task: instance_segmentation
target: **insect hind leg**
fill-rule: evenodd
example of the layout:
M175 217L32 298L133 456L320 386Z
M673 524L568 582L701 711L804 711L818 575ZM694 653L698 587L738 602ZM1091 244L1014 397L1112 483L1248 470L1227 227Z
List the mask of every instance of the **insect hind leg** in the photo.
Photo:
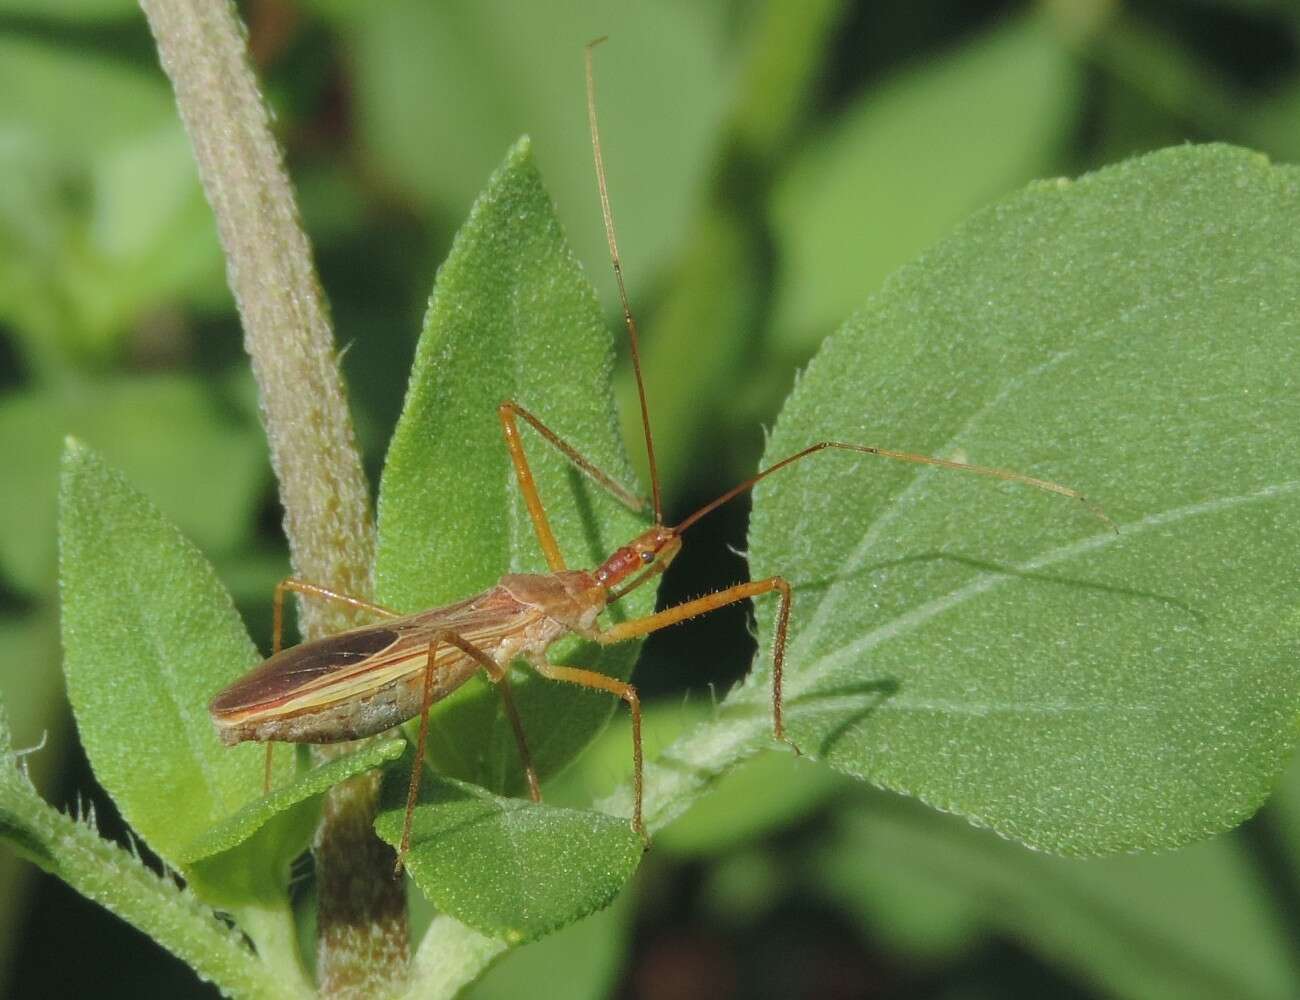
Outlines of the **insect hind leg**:
M643 781L643 751L641 733L641 713L639 697L634 686L595 671L552 664L543 660L536 660L532 665L539 674L549 679L607 692L617 696L628 703L632 725L634 775L634 810L631 822L632 829L645 840L647 839L642 813Z
M413 813L418 796L428 732L429 714L433 700L433 683L438 647L444 643L454 646L477 663L485 672L501 694L503 704L514 733L521 762L529 788L530 798L535 802L541 802L540 785L526 741L521 721L514 703L507 671L482 650L453 631L443 630L433 636L429 643L425 668L416 754L411 773L402 835L394 873L401 874L405 857L409 850Z

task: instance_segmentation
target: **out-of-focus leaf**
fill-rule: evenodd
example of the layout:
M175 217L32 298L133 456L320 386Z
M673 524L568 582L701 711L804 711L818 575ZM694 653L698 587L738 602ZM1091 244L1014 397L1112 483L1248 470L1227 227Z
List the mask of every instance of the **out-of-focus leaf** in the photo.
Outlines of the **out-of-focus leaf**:
M1275 159L1293 161L1300 157L1300 78L1293 79L1263 100L1254 103L1249 107L1244 125L1253 145L1257 145Z
M35 747L51 737L50 729L61 715L62 680L57 626L52 615L33 614L23 618L11 617L0 618L0 693L6 705L14 738L20 747ZM43 775L56 756L51 749L44 748L27 760L34 774Z
M807 351L883 282L884 278L974 211L1052 167L1079 105L1080 78L1071 56L1046 18L1035 14L1012 21L942 57L910 69L885 85L869 90L826 134L813 138L774 189L771 209L778 245L780 271L774 322L776 332L792 350Z
M409 612L464 599L495 584L503 573L547 570L503 441L495 406L514 398L621 483L634 483L616 431L609 385L613 352L592 291L562 237L526 141L514 148L471 213L438 277L400 422L393 437L380 487L376 588L381 603ZM642 530L645 522L588 479L521 421L526 453L561 550L573 568L594 566L616 547ZM431 756L440 771L500 791L524 788L516 744L496 691L478 678L436 707L429 734ZM592 739L618 703L614 698L516 672L515 694L534 761L542 776L556 771ZM567 640L552 649L553 662L585 664L622 678L630 674L635 643L599 650ZM645 586L610 613L647 613L654 596Z
M688 479L700 429L711 426L732 397L734 375L742 366L760 295L755 283L760 267L751 231L731 212L709 211L694 226L691 246L684 251L678 269L648 328L641 348L643 376L646 380L657 465L665 493L671 496ZM630 367L622 371L617 385L625 440L640 442L644 434L635 382ZM643 447L633 453L636 465L648 479L648 464Z
M1279 783L1276 795L1269 801L1267 816L1276 824L1273 828L1280 835L1283 849L1291 858L1300 858L1300 759L1293 759ZM1300 618L1300 614L1293 616L1293 621Z
M616 977L622 963L632 914L631 895L624 893L611 905L546 938L512 950L464 993L464 1000L514 1000L524 996L534 1000L598 1000L610 996L616 985Z
M605 302L614 296L600 216L585 111L582 46L597 36L608 35L611 41L597 51L597 70L606 161L628 267L640 283L652 280L659 261L680 242L712 155L717 125L729 95L729 58L723 53L723 8L706 4L609 5L592 0L558 6L513 3L505 0L450 5L403 0L361 10L343 26L351 37L362 131L379 169L403 189L454 220L473 199L504 148L521 133L533 136L539 162L581 259L591 267Z
M442 911L482 933L517 943L532 941L580 919L611 903L639 863L645 845L624 819L603 814L534 804L525 800L499 797L477 786L437 776L425 769L412 827L411 848L404 863L420 890ZM384 808L375 824L378 834L394 847L401 843L408 784L407 775L398 767L385 777Z
M33 750L23 757L23 766L39 785L54 773L62 758L62 692L57 629L51 615L30 615L24 618L10 617L0 618L0 700L7 712L0 712L0 761L9 751L11 738L21 750ZM7 971L22 938L21 930L26 914L32 870L14 855L0 850L0 883L6 890L0 897L0 989L7 980Z
M54 567L55 487L61 443L69 432L99 448L206 550L227 554L247 537L259 491L265 478L265 444L256 428L239 413L225 413L217 397L196 380L178 376L152 376L68 385L0 396L0 453L5 455L5 474L0 479L0 569L19 587L32 593L50 588Z
M787 752L769 752L746 762L721 778L716 785L685 814L656 835L655 846L679 854L690 856L724 853L806 815L846 783L846 779L825 766L801 759Z
M96 22L138 15L138 5L131 0L0 0L0 14L41 17L53 20L73 22Z
M1235 838L1223 837L1166 855L1087 860L1053 858L1031 852L951 818L894 797L874 795L857 812L845 814L838 833L815 861L824 890L861 918L874 936L927 953L963 946L979 933L1006 934L1122 998L1173 996L1194 1000L1281 1000L1294 994L1291 946L1264 885Z
M67 685L83 746L98 779L135 830L169 863L179 868L196 838L261 794L263 747L254 745L222 747L206 708L213 695L260 660L214 571L172 525L85 446L71 441L65 454L60 503L62 621ZM287 835L277 844L260 843L262 856L243 859L262 873L274 869L282 876L302 844ZM284 892L283 878L252 887L262 900ZM291 771L290 754L279 754L276 784L285 783Z
M144 309L158 306L159 300L221 283L220 255L211 218L203 201L188 147L164 79L127 63L67 50L46 42L10 36L0 40L0 116L7 124L0 160L0 313L24 338L30 359L39 365L106 354Z
M1300 338L1300 173L1231 147L1171 149L1069 182L1040 184L978 216L892 280L864 313L832 338L806 371L774 430L765 463L819 439L861 441L1002 466L1073 485L1101 501L1120 527L1117 534L1070 501L953 472L844 453L821 454L757 489L749 545L755 577L782 572L794 586L786 678L788 729L805 750L856 776L910 794L1042 850L1079 855L1171 848L1234 826L1265 800L1295 740L1300 678L1294 667L1293 553L1300 545L1300 458L1292 444L1300 413L1292 381ZM765 702L770 675L760 668L729 704L755 713ZM760 611L769 638L771 609Z

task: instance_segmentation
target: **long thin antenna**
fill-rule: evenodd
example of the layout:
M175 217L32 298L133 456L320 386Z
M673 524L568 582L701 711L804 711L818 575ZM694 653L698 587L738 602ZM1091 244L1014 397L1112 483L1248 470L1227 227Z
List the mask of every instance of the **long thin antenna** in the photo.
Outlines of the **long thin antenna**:
M588 118L603 217L611 259L630 342L631 356L638 393L651 480L655 525L663 524L661 492L648 413L648 407L640 361L637 327L629 306L608 192L597 118L593 64L593 49L607 39L603 36L588 43L585 48L585 62Z
M911 463L935 466L1013 482L1078 500L1092 513L1118 534L1118 527L1099 507L1078 491L1054 482L999 468L980 466L911 453L868 446L823 440L781 460L729 490L714 500L702 507L671 529L674 534L679 534L712 511L752 488L761 480L785 467L813 454L828 449L839 449Z

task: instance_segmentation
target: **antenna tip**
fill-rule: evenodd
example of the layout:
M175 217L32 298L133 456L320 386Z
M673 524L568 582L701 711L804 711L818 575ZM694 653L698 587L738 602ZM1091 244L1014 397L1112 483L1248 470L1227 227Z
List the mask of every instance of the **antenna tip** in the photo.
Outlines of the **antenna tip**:
M602 35L587 42L584 49L589 52L609 39L607 35Z

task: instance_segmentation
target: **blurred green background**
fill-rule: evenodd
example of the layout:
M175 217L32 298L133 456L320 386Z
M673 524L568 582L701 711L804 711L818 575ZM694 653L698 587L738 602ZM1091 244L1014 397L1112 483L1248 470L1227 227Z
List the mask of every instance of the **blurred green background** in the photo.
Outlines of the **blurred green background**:
M644 329L647 378L671 520L750 472L799 365L886 276L975 210L1037 177L1076 173L1175 142L1221 140L1251 146L1282 162L1300 160L1300 7L1282 0L784 2L658 0L636 4L306 0L255 0L240 4L330 302L372 483L395 420L431 280L471 202L512 141L527 131L573 244L618 324L586 134L581 45L608 33L596 64L606 158L631 292ZM94 445L178 521L216 564L259 641L268 645L270 590L288 564L250 376L209 213L143 19L130 0L0 0L0 690L37 786L57 806L94 809L107 836L125 836L78 750L59 674L53 502L61 437L72 432ZM1051 859L785 757L759 758L657 841L632 889L616 907L511 956L473 990L484 997L1295 997L1300 989L1300 773L1239 832L1170 856L1085 863ZM144 936L0 851L0 991L16 997L216 995ZM745 672L753 649L743 608L653 637L635 677L652 706L649 752ZM665 580L662 604L743 578L744 503L702 526ZM605 736L564 781L611 785L625 765L626 733ZM631 452L638 453L634 404L625 371L621 390Z

